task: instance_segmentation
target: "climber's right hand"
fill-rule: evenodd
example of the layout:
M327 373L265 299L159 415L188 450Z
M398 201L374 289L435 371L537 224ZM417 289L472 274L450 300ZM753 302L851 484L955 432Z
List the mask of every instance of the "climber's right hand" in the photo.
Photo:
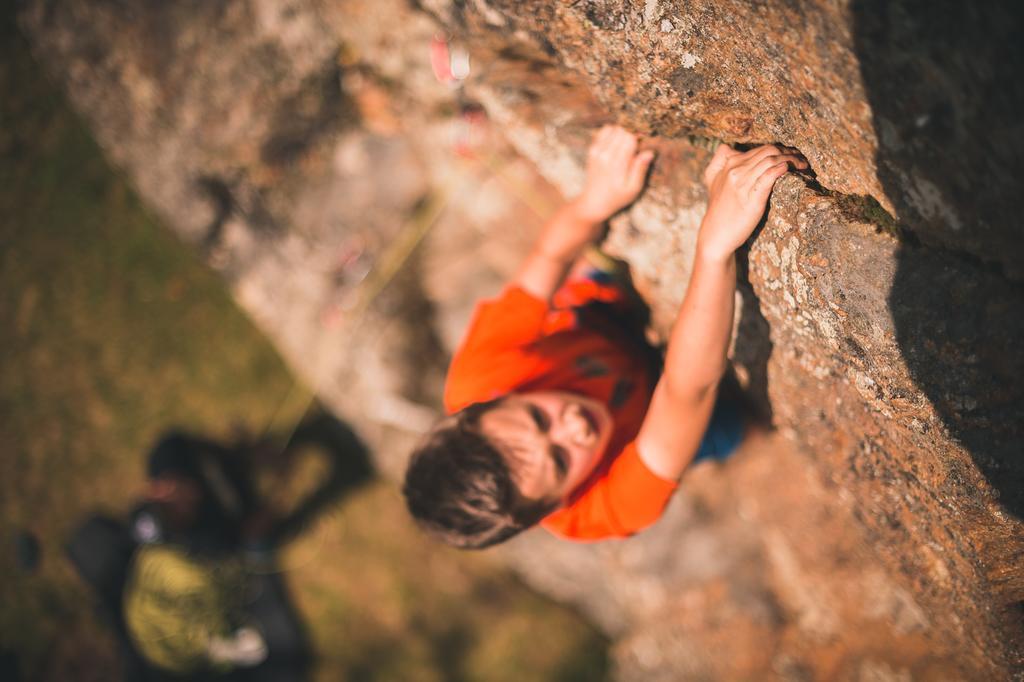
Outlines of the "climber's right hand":
M605 125L596 133L588 151L585 186L579 197L574 202L578 215L594 223L601 223L633 202L643 189L649 167L654 157L654 151L638 149L639 144L636 135L618 125Z
M779 146L765 145L746 152L740 152L722 143L717 149L704 174L704 181L708 194L708 208L702 223L698 239L698 247L706 258L725 259L731 257L753 232L765 211L768 199L776 181L791 168L804 169L809 167L806 159L795 150Z

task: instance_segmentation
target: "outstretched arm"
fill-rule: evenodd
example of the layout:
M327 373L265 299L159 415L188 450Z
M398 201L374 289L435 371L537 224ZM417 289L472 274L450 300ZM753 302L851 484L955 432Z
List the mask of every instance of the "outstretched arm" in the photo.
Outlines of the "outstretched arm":
M538 298L549 300L561 284L567 272L586 246L601 235L603 223L618 211L633 202L642 189L653 152L647 151L637 152L637 138L621 127L606 125L596 134L588 153L585 188L580 196L561 207L544 227L540 236L515 277L513 282Z
M708 424L715 401L719 382L727 366L726 356L732 328L736 267L734 253L753 232L765 210L769 196L777 179L787 172L789 165L806 169L807 162L799 155L777 147L765 146L743 153L721 144L703 175L709 198L708 209L700 227L695 260L688 288L669 339L664 370L637 439L638 452L646 465L658 476L671 481L679 478L696 453Z

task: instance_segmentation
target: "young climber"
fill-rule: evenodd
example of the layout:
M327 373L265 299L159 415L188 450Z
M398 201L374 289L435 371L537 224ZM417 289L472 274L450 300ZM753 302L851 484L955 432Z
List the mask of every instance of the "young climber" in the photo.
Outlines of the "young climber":
M736 267L734 253L756 228L775 182L790 167L807 168L806 161L791 150L766 145L743 153L719 145L704 174L710 204L701 225L690 282L669 339L660 379L638 330L626 324L632 299L607 271L577 261L588 247L601 236L604 222L636 199L643 186L653 152L638 150L635 136L620 127L606 126L596 134L588 154L585 188L551 218L516 276L496 299L481 302L451 365L445 391L445 406L450 415L435 426L411 456L403 491L410 511L421 526L452 546L483 549L537 524L568 539L587 540L629 536L657 520L686 468L697 457L720 457L734 449L743 436L743 425L734 408L716 403L732 328Z

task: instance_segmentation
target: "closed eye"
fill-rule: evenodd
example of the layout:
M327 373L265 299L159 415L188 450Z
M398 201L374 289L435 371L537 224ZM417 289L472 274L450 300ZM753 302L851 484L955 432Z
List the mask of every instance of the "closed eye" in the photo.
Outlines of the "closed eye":
M547 414L537 406L531 404L528 408L530 417L542 433L546 433L548 431L550 424L550 420Z
M568 472L569 464L569 456L567 451L562 447L558 445L552 445L550 449L550 455L553 461L556 470L557 476L560 481L565 479Z

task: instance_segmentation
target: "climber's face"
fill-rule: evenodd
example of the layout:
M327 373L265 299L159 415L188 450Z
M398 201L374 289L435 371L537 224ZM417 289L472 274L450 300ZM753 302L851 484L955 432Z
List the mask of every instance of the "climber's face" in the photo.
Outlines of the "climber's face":
M515 480L522 494L532 500L550 500L564 503L572 492L592 472L608 445L613 427L612 417L606 406L597 400L571 393L556 391L539 391L511 394L480 417L480 430L507 458Z

